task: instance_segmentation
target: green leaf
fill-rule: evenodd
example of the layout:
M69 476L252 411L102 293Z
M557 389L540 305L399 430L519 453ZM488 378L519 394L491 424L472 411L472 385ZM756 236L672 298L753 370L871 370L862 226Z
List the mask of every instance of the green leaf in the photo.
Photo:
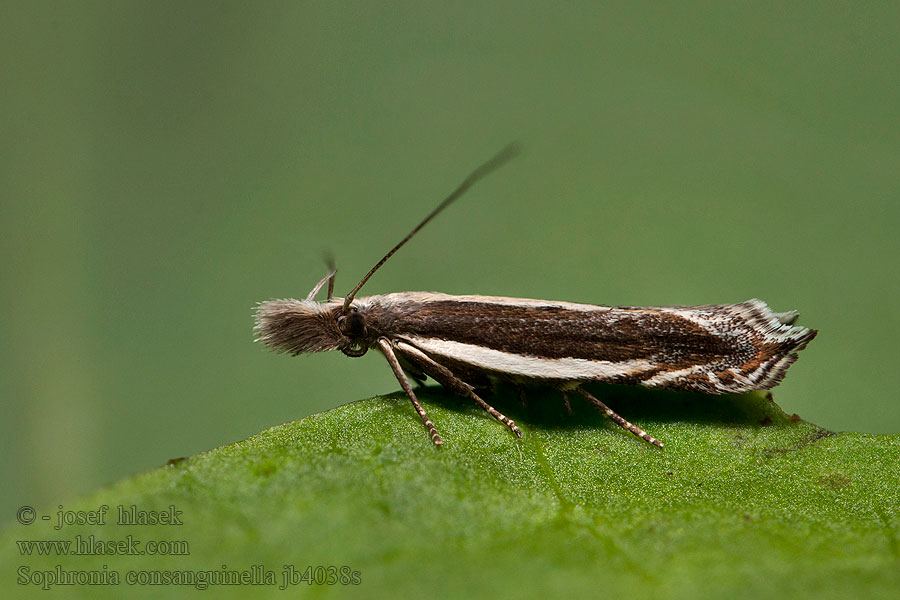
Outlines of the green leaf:
M39 584L66 571L100 569L104 576L119 574L118 586L67 585L66 594L82 597L152 591L165 595L195 591L192 585L129 585L126 576L196 578L198 572L248 571L251 578L270 570L274 584L215 586L214 596L384 596L547 597L566 590L577 597L730 598L814 597L818 598L895 597L900 585L899 436L833 433L786 415L762 393L725 398L598 386L601 400L667 444L660 451L615 426L574 397L571 417L556 394L529 394L526 409L512 392L491 400L524 430L521 441L478 409L433 389L421 393L423 404L445 440L443 448L434 447L408 401L400 395L365 400L270 429L248 439L183 460L121 482L64 509L91 511L109 505L105 525L76 525L54 530L56 507L41 511L33 525L14 524L4 538L0 558L5 590L23 592L38 585L18 585L19 567L28 568L25 579ZM186 540L189 556L22 556L16 541L77 538L100 540L136 540L139 549L152 540ZM176 510L183 525L116 525L119 505L144 510ZM327 578L329 565L338 580L351 581L358 571L359 583L310 584L300 578ZM292 565L298 581L282 592L284 565Z

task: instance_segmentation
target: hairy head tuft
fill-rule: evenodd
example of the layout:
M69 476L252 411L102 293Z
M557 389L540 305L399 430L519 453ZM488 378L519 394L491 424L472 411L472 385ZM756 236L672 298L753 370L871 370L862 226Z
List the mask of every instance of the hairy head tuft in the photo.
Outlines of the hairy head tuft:
M256 317L254 330L256 341L260 341L276 352L295 355L303 353L335 350L341 347L345 341L336 323L335 311L341 307L339 303L324 304L309 300L284 299L258 303L256 310Z

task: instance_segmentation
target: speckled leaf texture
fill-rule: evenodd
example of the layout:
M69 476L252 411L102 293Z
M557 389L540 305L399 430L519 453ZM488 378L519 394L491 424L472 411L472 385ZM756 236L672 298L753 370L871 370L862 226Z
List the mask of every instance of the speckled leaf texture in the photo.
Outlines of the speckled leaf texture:
M103 505L111 506L104 525L70 525L54 531L57 507L37 507L38 519L32 525L8 524L2 546L3 589L26 597L48 597L40 585L64 570L117 572L119 585L57 585L69 597L196 597L390 597L541 598L561 596L603 598L890 598L900 591L900 436L829 432L781 411L771 398L760 393L721 397L649 391L611 386L596 391L611 407L665 442L663 451L640 441L573 398L571 416L557 394L528 394L525 407L516 393L501 391L492 400L524 430L521 441L475 407L432 388L421 393L424 406L445 439L444 447L434 447L408 401L401 394L363 400L264 431L246 440L168 464L103 489L65 509L92 511ZM71 540L81 539L154 541L186 540L188 555L22 556L17 540ZM182 525L117 525L118 505L145 510L177 510ZM225 572L243 572L248 581L198 590L197 578L220 576ZM164 586L126 582L130 578L169 577ZM284 590L286 569L294 575Z

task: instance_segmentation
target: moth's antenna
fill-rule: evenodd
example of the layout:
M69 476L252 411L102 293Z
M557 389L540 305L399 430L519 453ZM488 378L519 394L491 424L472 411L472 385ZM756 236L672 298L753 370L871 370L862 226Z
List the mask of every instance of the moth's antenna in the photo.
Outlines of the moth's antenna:
M460 196L479 180L517 155L521 149L517 143L509 145L492 158L477 168L445 199L402 240L389 251L362 279L345 298L342 312L346 312L355 295L368 280L390 257L406 243L423 227L446 207Z

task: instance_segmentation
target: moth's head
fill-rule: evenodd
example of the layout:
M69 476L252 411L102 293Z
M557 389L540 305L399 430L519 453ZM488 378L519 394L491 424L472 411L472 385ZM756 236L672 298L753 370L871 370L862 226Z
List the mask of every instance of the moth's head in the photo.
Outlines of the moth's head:
M343 298L321 303L310 299L302 300L288 299L263 302L257 306L255 327L256 341L262 342L275 351L294 355L313 352L340 350L351 356L360 356L365 353L367 346L363 340L366 333L365 323L356 306L351 305L347 311L343 311Z

